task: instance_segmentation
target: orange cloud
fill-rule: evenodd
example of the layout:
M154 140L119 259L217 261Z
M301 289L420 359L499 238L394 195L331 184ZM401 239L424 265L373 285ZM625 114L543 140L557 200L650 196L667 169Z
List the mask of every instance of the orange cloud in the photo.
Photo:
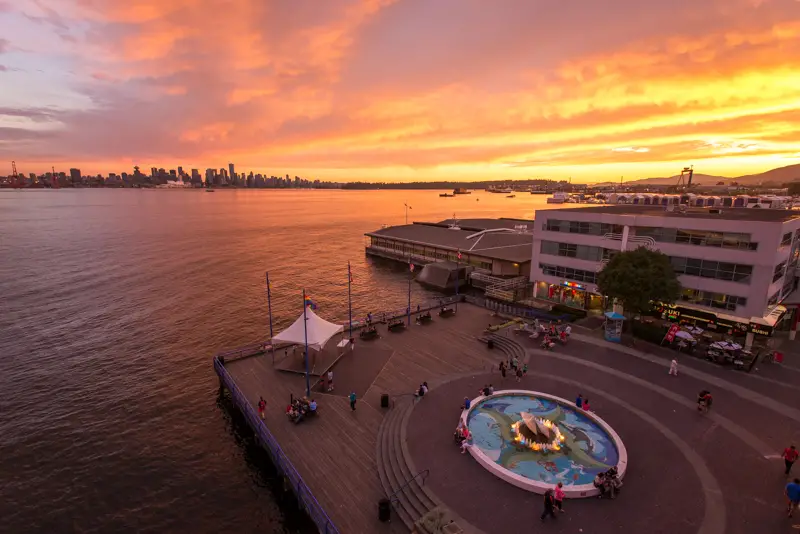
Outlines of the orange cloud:
M611 0L605 4L583 0L555 9L525 0L507 0L499 11L478 0L443 0L437 4L388 0L266 1L149 0L131 3L120 0L42 0L51 9L47 15L77 40L60 59L77 73L70 88L89 99L91 107L52 110L53 136L10 135L0 151L45 164L56 156L87 162L155 161L187 167L216 167L234 157L241 167L296 173L302 170L321 177L405 179L415 172L431 177L526 177L535 174L596 180L598 172L614 176L670 172L690 162L706 173L738 172L741 163L757 171L798 158L800 103L796 97L800 81L800 3L787 0L711 0L701 3L677 0L666 5L628 0Z

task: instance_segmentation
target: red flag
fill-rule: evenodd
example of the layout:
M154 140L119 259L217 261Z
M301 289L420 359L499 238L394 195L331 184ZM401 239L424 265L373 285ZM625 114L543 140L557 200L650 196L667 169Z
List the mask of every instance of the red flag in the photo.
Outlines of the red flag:
M415 268L414 264L412 263L410 263L410 272L413 272Z
M462 257L461 251L459 249L457 253L457 258L460 260Z
M665 341L669 341L670 343L674 340L675 336L679 329L679 326L676 324L672 324L662 340L662 344Z

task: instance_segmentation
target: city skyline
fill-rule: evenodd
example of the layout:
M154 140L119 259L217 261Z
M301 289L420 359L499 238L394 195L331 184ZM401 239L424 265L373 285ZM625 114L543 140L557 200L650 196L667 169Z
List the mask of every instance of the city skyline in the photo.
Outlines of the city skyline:
M589 182L671 175L687 164L708 175L735 176L800 163L800 105L795 96L800 77L794 66L800 58L800 2L789 0L728 0L652 2L617 0L603 4L582 0L560 6L529 0L506 0L501 10L473 0L426 3L410 0L332 0L323 4L301 0L290 3L244 0L233 6L188 0L105 1L41 0L20 3L0 0L0 76L4 89L0 107L0 166L13 160L26 172L46 173L54 166L103 175L155 161L170 168L218 168L231 160L248 169L272 168L331 182L461 180L545 178Z

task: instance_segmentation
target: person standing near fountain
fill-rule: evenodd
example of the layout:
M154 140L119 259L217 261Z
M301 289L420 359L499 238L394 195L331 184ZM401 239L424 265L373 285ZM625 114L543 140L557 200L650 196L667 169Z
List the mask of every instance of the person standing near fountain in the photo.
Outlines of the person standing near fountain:
M579 393L578 398L577 396L576 401L575 403L578 408L582 408L583 406L583 398L582 394Z
M540 519L543 522L548 515L555 519L554 507L555 503L553 494L553 490L548 489L544 495L544 509Z
M555 507L562 513L564 513L563 504L563 500L565 496L563 489L563 482L558 482L554 489L554 493Z

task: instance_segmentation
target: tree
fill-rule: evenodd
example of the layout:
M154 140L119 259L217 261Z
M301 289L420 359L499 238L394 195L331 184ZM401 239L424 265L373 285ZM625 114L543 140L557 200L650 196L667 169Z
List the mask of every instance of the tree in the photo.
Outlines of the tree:
M668 257L660 252L642 247L616 254L598 275L597 284L601 293L608 297L620 301L625 311L636 314L641 314L650 310L653 302L674 303L680 295L681 286Z
M788 194L793 196L795 195L799 195L800 193L800 182L792 182L788 184Z

